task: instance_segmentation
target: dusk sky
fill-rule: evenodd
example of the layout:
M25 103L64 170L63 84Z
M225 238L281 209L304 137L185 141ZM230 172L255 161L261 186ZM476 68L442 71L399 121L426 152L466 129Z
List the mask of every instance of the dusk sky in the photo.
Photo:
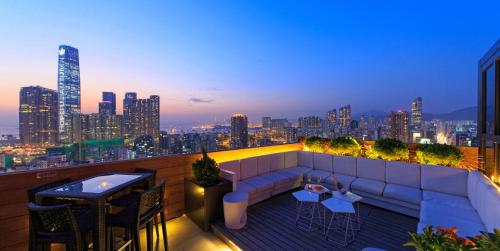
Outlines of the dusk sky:
M119 114L124 93L135 90L141 98L154 94L161 96L162 124L189 122L208 122L227 118L234 113L246 113L251 121L257 121L264 115L294 119L302 115L324 115L327 110L351 103L354 114L370 110L409 109L411 100L417 96L423 97L424 112L441 113L476 105L477 61L500 36L500 1L233 1L70 1L0 1L0 116L1 124L17 125L19 88L36 84L56 90L58 45L65 44L78 48L80 53L82 103L83 113L95 112L103 90L116 92Z

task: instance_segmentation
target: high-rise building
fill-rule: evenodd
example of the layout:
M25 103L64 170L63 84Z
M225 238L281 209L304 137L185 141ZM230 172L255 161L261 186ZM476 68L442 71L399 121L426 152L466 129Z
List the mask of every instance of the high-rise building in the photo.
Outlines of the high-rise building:
M59 117L58 112L58 93L54 90L49 89L38 86L31 86L27 87L22 87L20 91L19 102L19 129L20 139L22 144L56 144L58 141L58 121Z
M114 115L112 109L112 103L109 101L100 101L98 107L98 113L101 115Z
M96 113L98 114L89 114L81 115L81 140L108 140L122 137L123 133L122 128L122 115L115 115Z
M337 111L336 109L332 109L326 113L326 117L328 125L328 127L330 130L334 129L337 124Z
M246 115L242 114L234 114L231 118L231 147L234 148L244 148L248 147L248 120Z
M271 117L263 117L262 120L262 128L265 129L270 129L271 125Z
M412 108L411 113L412 111L411 118L411 125L413 130L420 130L422 125L422 98L420 97L418 97L412 101Z
M280 130L280 131L284 129L285 127L289 127L290 125L289 121L286 119L271 119L270 124L270 129L275 130Z
M132 129L132 124L131 107L133 103L137 100L137 94L134 92L127 92L123 100L123 124L124 136L128 138L129 137L133 135L131 135Z
M116 115L116 94L112 92L103 92L102 95L102 101L105 102L110 102L110 110L112 115Z
M129 132L132 137L135 138L146 135L152 136L155 141L159 141L160 114L160 101L159 96L155 95L151 95L149 99L135 99L128 108L128 114L130 117L130 125Z
M81 112L80 76L79 59L79 54L78 49L65 45L60 45L58 53L58 87L59 109L59 133L61 142L66 143L71 143L70 136L72 133L70 123L70 117Z
M298 122L298 133L300 136L304 136L308 137L313 136L322 136L323 132L323 120L318 116L309 116L305 117L299 117Z
M389 116L388 119L389 130L388 135L389 137L394 139L398 139L404 142L409 142L410 137L409 118L409 113L406 111L400 110L398 111L392 111Z
M339 123L342 128L349 128L351 123L352 118L351 117L351 109L350 105L348 105L339 108Z

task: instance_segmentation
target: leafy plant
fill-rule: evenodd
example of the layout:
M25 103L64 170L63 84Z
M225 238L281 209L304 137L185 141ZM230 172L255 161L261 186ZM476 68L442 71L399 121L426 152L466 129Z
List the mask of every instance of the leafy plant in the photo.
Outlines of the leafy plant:
M435 232L433 226L426 226L424 229L422 234L414 233L409 233L411 240L403 245L405 246L414 247L419 251L435 250L444 251L466 251L473 250L484 251L488 250L493 251L500 251L500 230L494 228L494 233L481 232L481 234L475 237L461 238L456 235L457 229L455 228L447 228L437 227Z
M205 147L202 147L202 154L203 154L202 158L195 161L192 165L192 170L195 178L198 184L205 187L217 184L220 180L219 176L220 168L217 162L213 159L208 156L207 152Z
M426 144L420 145L416 152L418 162L425 164L437 165L454 166L458 166L462 160L464 156L463 152L458 148L454 146L443 144L439 144Z
M334 139L330 142L329 148L329 152L338 155L355 156L359 156L361 151L361 147L360 145L354 137L350 136L345 136L341 137L338 137Z
M325 152L326 144L327 144L327 140L323 138L315 136L311 137L309 137L305 139L304 144L304 150L308 151L317 152Z
M399 140L386 138L387 139L381 139L376 141L366 153L367 157L378 159L388 160L392 161L399 160L407 160L409 157L409 152L407 144Z

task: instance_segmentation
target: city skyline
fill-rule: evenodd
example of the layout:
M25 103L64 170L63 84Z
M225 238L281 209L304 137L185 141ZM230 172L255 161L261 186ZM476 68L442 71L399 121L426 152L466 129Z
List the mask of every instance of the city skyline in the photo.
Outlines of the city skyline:
M294 118L311 115L322 115L331 108L350 103L355 114L374 109L387 112L399 109L409 110L409 104L416 95L426 100L425 112L444 113L476 104L475 89L477 57L495 41L497 35L491 21L499 19L492 15L473 15L493 8L494 1L470 6L456 2L442 19L440 10L447 3L412 5L396 4L389 10L383 11L383 5L359 7L358 12L342 15L341 10L354 8L344 4L308 5L290 4L279 19L269 14L282 6L271 3L260 4L258 9L251 3L232 3L221 6L217 4L188 6L181 3L159 4L156 8L173 15L161 15L150 6L136 5L119 6L115 3L20 3L2 3L6 14L1 17L10 19L0 23L5 38L0 49L2 55L0 81L3 92L8 94L0 103L0 119L5 123L15 125L17 121L18 93L21 86L36 85L57 90L55 53L60 44L67 44L80 50L82 113L97 113L102 91L114 92L120 101L127 91L137 92L139 96L158 95L162 97L162 124L175 123L200 123L226 120L234 113L246 113L250 121L258 121L264 116ZM72 17L55 15L63 8L77 8L83 12ZM213 15L234 12L230 17L235 25L216 20ZM44 39L36 39L43 35L36 31L58 23L58 30L44 34ZM353 20L364 13L375 23L363 25ZM80 26L73 26L90 12L95 13L95 21L82 22ZM246 10L254 14L262 15L262 21L249 23L250 17ZM452 87L456 96L451 100L441 96ZM36 12L40 22L21 21ZM240 24L248 24L247 33L237 31ZM199 18L184 20L186 14L198 14ZM463 26L461 13L466 15L469 25ZM370 7L380 9L379 14L369 14ZM138 37L130 41L112 42L132 36ZM384 11L388 16L379 20L373 20ZM19 25L13 30L8 24L17 20ZM373 69L368 69L361 55L370 62ZM150 19L142 19L147 11L153 12ZM448 26L440 36L430 36ZM116 111L122 111L122 102L117 102ZM370 44L364 43L364 36L372 38ZM117 13L109 16L110 10L118 7ZM218 30L210 30L209 25L218 26ZM429 15L414 15L418 10ZM162 31L151 40L148 36ZM374 34L383 27L385 33ZM360 68L366 71L357 75Z

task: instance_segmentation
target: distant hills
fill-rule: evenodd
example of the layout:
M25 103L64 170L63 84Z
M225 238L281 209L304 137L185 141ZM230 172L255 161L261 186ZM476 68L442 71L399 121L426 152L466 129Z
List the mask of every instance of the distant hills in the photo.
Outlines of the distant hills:
M438 119L445 120L477 120L477 106L470 107L464 108L447 113L441 114L436 114L424 113L423 116L424 120ZM361 115L365 115L372 116L379 119L383 119L388 116L389 112L387 112L376 110L371 110L366 112L360 113L353 115L353 119L360 119Z

